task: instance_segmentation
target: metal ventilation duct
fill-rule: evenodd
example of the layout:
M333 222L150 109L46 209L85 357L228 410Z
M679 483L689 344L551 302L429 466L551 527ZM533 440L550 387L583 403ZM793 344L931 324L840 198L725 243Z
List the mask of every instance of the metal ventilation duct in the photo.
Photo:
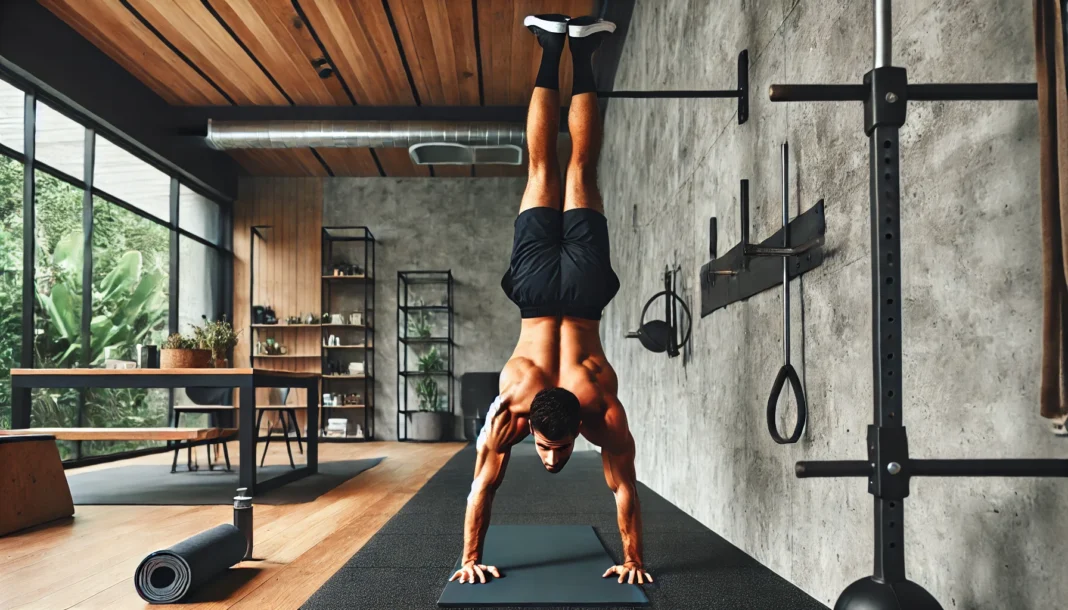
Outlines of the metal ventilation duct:
M522 124L477 122L468 123L397 121L269 121L257 122L235 121L214 122L209 119L206 140L211 147L220 150L239 149L295 148L409 148L413 145L427 143L454 143L473 146L495 146L510 145L523 146L525 142L525 128Z

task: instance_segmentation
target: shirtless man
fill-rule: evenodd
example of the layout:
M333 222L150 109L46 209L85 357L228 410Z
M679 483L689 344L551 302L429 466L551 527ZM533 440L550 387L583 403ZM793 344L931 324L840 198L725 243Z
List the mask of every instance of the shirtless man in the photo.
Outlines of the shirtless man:
M595 175L602 136L591 58L603 39L616 29L613 23L587 18L570 19L561 15L528 16L523 23L534 33L544 53L526 119L530 173L515 226L513 253L501 286L520 309L522 320L520 339L500 378L500 393L478 438L474 479L467 503L463 565L450 579L465 583L485 583L488 575L500 577L497 567L485 564L482 552L494 495L504 477L512 446L533 434L538 454L548 472L559 473L570 457L578 434L601 448L606 481L615 498L624 552L624 564L610 567L603 576L618 575L618 581L642 584L653 580L643 568L640 511L634 466L635 449L624 410L617 397L617 378L604 353L598 332L602 311L620 287L611 266L607 225ZM568 119L573 147L561 206L560 174L556 152L560 105L558 68L566 38L574 60L573 92Z

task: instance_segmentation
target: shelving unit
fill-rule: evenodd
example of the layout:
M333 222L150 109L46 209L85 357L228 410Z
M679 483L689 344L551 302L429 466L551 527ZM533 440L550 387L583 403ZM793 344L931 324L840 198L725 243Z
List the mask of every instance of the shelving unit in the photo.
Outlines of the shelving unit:
M299 334L300 329L318 328L319 324L289 324L282 322L270 324L252 322L250 326L252 331L249 343L249 357L253 367L260 361L271 359L283 359L294 360L320 358L319 352L299 353L271 354L257 353L257 344L260 343L261 332L271 331L276 332L293 331L298 333L294 335L286 335L294 347L286 346L290 349L302 348L311 349L315 344ZM249 318L250 322L255 321L254 309L259 303L256 290L256 261L258 248L268 243L273 233L273 227L269 225L256 225L251 227L249 270ZM262 304L268 306L272 305L271 299L265 299ZM281 317L283 312L274 312ZM294 315L290 311L285 315Z
M448 387L441 393L445 401L444 408L438 410L453 416L455 411L454 388L455 384L454 367L454 280L451 270L441 271L398 271L397 314L397 393L398 399L397 420L398 440L410 441L409 423L413 414L420 412L418 408L410 409L409 395L427 387L422 385L432 379L441 391L442 381ZM415 370L409 357L414 355L417 362L434 350L442 351L444 345L444 368L432 370ZM438 304L426 304L423 299L429 297ZM415 388L411 388L409 380L414 380Z
M323 397L319 439L324 442L349 442L374 440L374 374L375 238L367 227L359 226L340 227L326 227L322 229L321 276L321 300L323 312L333 315L341 314L344 320L349 320L352 313L362 311L363 319L361 324L325 322L319 325L320 333L322 384ZM325 432L328 418L342 416L349 420L348 437L326 437ZM349 362L364 362L364 374L331 374L331 363L337 363L342 371L347 371ZM325 397L328 393L336 402L338 396L350 395L354 393L359 395L360 403L327 405ZM339 270L343 275L335 275L334 270L338 266L357 266L355 270ZM341 340L341 345L328 345L328 337L333 334ZM359 434L348 414L355 411L360 429Z

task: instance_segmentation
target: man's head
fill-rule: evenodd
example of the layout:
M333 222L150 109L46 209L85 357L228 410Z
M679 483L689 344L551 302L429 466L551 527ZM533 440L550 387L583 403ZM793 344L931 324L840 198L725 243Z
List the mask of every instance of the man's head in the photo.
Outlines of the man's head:
M546 469L553 474L559 472L567 462L574 448L574 442L578 434L580 419L580 405L576 396L569 391L562 388L544 389L536 395L531 404L529 420L531 432L534 437L537 451Z

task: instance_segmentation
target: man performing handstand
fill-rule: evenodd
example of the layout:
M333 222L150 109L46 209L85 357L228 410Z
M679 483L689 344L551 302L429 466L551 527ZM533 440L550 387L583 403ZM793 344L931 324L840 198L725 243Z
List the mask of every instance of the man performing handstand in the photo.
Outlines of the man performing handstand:
M607 225L595 174L601 142L601 128L591 60L602 39L614 32L615 24L590 18L571 19L562 15L528 16L523 22L535 35L544 52L528 111L526 132L529 155L529 176L517 219L510 265L501 285L520 309L522 320L519 342L500 376L499 396L491 407L478 440L474 479L466 508L463 566L450 579L465 583L486 582L487 574L500 577L497 567L484 564L483 549L494 496L503 479L513 445L533 434L538 455L549 472L559 473L569 459L579 434L601 448L606 483L614 494L624 553L623 564L610 567L602 576L618 575L618 582L640 583L653 582L642 563L641 522L634 464L635 450L624 410L617 397L617 378L605 355L598 335L601 313L620 287L611 266ZM574 62L573 94L568 119L573 147L561 203L560 174L556 152L560 110L559 63L567 38Z

